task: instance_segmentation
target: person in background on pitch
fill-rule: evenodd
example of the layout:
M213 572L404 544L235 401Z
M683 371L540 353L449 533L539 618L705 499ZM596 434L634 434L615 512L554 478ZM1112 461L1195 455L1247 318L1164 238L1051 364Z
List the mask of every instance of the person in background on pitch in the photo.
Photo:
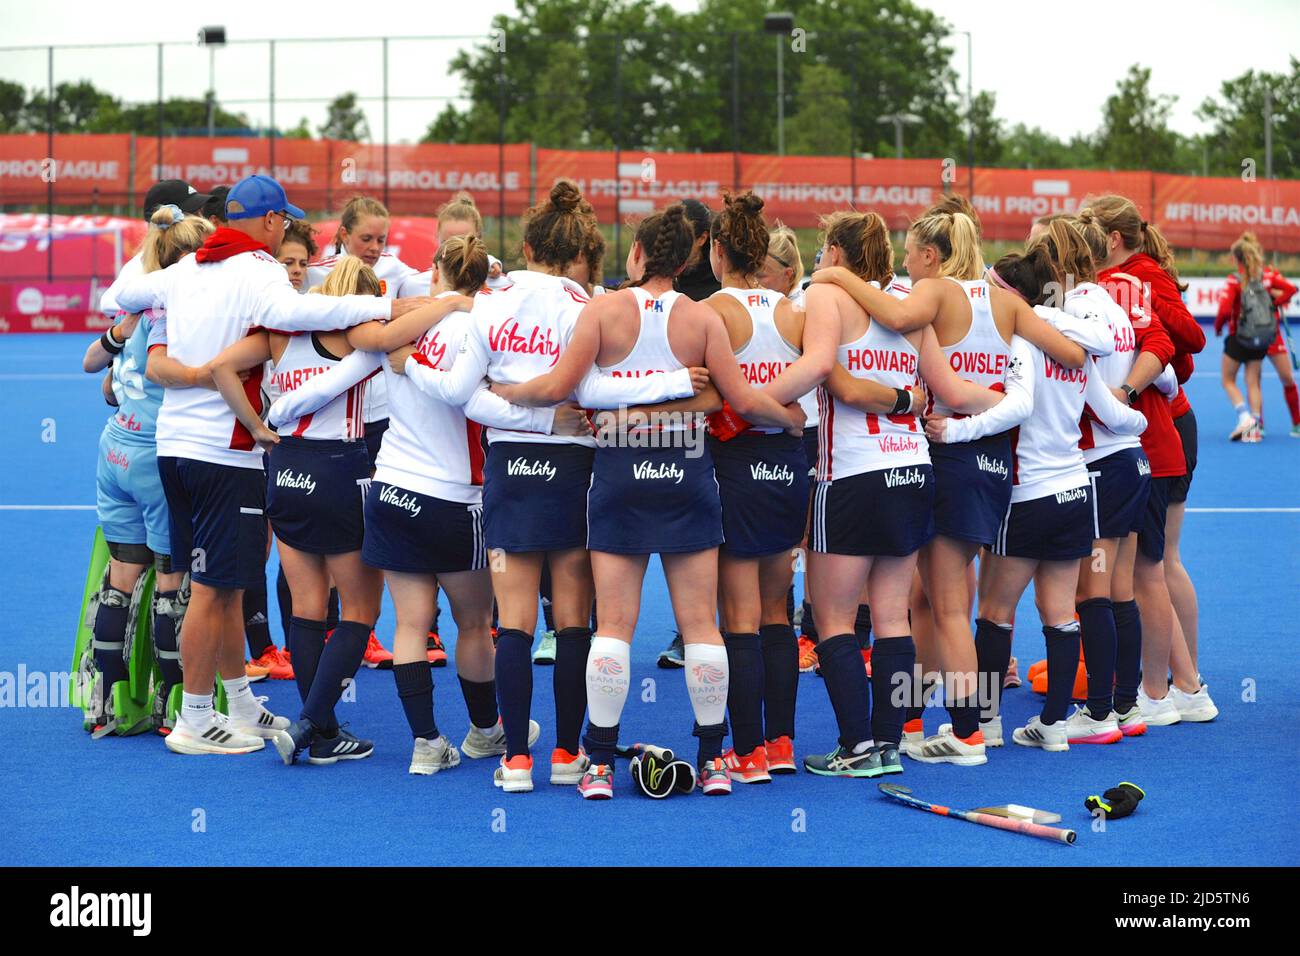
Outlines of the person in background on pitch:
M266 488L261 451L218 394L196 387L191 376L170 377L154 360L155 353L200 369L255 326L284 331L343 328L373 319L396 317L424 303L423 299L397 305L370 297L305 297L296 293L275 257L288 223L304 213L289 203L281 184L266 176L249 176L233 187L226 201L228 225L211 234L197 253L166 269L127 281L118 293L119 306L129 310L166 308L166 325L152 334L149 375L166 388L158 420L159 469L170 510L172 548L191 557L192 596L181 639L185 687L181 715L165 744L176 753L245 753L263 748L265 739L283 733L289 722L268 712L250 693L243 669L242 593L264 574L267 533L264 513ZM230 708L229 721L214 711L212 689L216 673L240 675L223 678ZM246 384L251 393L260 386L261 371L256 369Z
M173 724L166 714L171 689L182 681L176 626L185 609L179 594L185 572L172 568L169 518L156 460L156 418L163 399L163 388L144 378L149 332L161 314L151 311L120 315L120 321L89 346L83 361L84 371L95 373L111 364L112 388L118 410L107 421L100 439L97 478L97 516L110 550L109 577L94 620L94 658L101 675L98 700L103 703L96 732L111 725L112 684L129 678L123 655L125 634L136 625L129 618L130 597L138 579L152 563L157 573L153 604L155 656L161 677L153 703L155 729L166 736ZM168 203L154 208L140 254L143 273L165 268L200 247L213 228L200 218L182 217L177 206Z
M1227 332L1222 359L1222 386L1238 416L1238 424L1229 437L1234 441L1256 442L1263 438L1262 363L1266 356L1273 362L1283 386L1284 395L1291 419L1290 437L1300 438L1300 399L1290 362L1290 358L1281 329L1286 305L1296 293L1297 287L1283 276L1280 271L1264 263L1264 251L1253 232L1245 232L1230 247L1237 271L1229 276L1221 293L1215 321L1216 336ZM1247 290L1257 281L1271 301L1267 305L1274 313L1278 326L1276 338L1264 349L1251 349L1236 338ZM1237 373L1244 363L1249 407L1236 384Z

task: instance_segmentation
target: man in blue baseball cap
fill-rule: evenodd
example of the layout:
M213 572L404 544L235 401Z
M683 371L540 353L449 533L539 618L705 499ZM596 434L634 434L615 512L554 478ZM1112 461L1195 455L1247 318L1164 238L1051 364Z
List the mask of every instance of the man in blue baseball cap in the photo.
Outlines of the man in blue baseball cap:
M263 580L267 536L263 452L212 384L208 365L228 347L246 337L254 327L289 332L345 329L368 320L396 318L431 301L420 297L394 301L372 295L299 296L276 257L288 223L305 214L289 202L279 182L258 174L239 181L226 196L226 225L216 229L197 251L165 269L133 277L119 290L118 305L129 312L157 308L165 313L151 329L146 376L166 388L157 421L158 469L169 506L172 548L182 567L190 561L192 593L181 636L184 682L181 711L165 746L181 754L249 754L282 735L290 720L269 713L250 692L244 671L242 593ZM212 689L219 673L229 702L229 719L213 712ZM361 663L365 640L356 648L344 647L334 655L355 653L349 674ZM264 368L250 370L249 392L256 396ZM351 750L371 748L368 741L344 740ZM307 666L295 649L294 667Z

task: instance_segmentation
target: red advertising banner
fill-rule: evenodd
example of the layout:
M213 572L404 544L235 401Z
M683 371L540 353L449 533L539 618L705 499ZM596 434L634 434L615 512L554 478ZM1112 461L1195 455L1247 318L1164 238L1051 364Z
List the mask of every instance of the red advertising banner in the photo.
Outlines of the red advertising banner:
M49 141L44 134L0 134L0 205L9 206L43 204L47 201L48 184L53 183L55 205L79 205L112 204L129 192L130 135L99 135L61 134L54 136L53 158L50 154Z
M1096 171L987 169L977 167L975 171L973 205L980 217L984 236L989 239L1019 241L1026 238L1034 221L1041 216L1075 212L1087 196L1114 193L1130 197L1149 218L1152 189L1151 174L1144 172L1100 172Z
M1155 174L1154 178L1155 220L1173 246L1227 250L1243 231L1253 231L1268 251L1300 252L1300 182L1279 180L1251 182L1231 179L1213 179Z
M625 222L678 199L696 198L717 209L725 189L752 188L765 199L768 218L801 228L815 226L820 214L847 208L876 210L898 231L942 194L946 182L958 192L968 192L968 170L935 160L861 159L719 153L607 152L534 149L528 145L370 145L339 141L276 139L274 170L269 140L231 137L171 137L160 140L146 136L73 134L55 136L53 157L43 134L0 135L0 207L42 207L52 183L55 203L64 207L135 206L157 178L183 178L202 191L256 173L272 174L284 184L292 201L313 213L335 212L354 194L385 195L394 214L429 216L458 189L471 191L484 215L517 216L561 175L576 180L604 222ZM1134 172L975 169L973 199L988 239L1023 239L1036 217L1075 210L1087 195L1116 192L1134 199L1146 217L1160 226L1175 246L1224 250L1243 230L1255 231L1268 250L1300 252L1300 182L1203 178Z
M100 288L88 282L0 282L0 333L61 332L101 332L112 325L112 321L100 313L92 299L97 299Z

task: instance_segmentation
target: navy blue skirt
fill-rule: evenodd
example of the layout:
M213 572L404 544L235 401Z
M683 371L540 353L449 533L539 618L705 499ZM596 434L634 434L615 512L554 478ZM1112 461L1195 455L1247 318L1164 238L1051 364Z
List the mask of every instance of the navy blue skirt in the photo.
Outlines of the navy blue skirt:
M710 437L709 448L713 458L721 499L725 552L738 557L758 557L790 550L800 543L805 529L809 499L809 481L803 439L784 433L771 434L741 434L724 443Z
M487 544L490 549L514 553L550 551L585 547L587 536L587 493L590 485L595 448L568 443L495 442L489 446L485 463L483 503Z
M1093 462L1088 465L1094 499L1094 538L1099 539L1126 538L1130 533L1140 531L1144 521L1151 482L1149 461L1140 447L1122 449Z
M994 542L1010 502L1012 487L1012 455L1009 435L1005 433L966 443L932 443L929 449L935 479L934 526L935 534L988 546Z
M484 538L482 505L448 501L381 482L372 482L365 503L365 536L362 559L369 566L390 571L418 574L445 574L483 569L488 566Z
M723 542L722 509L713 460L707 443L702 438L690 447L644 448L617 446L599 448L595 457L587 504L588 526L587 545L590 550L623 554L688 553L716 547Z
M1083 486L1039 498L1013 503L1004 518L992 551L997 555L1049 561L1071 560L1089 556L1092 552L1094 523L1090 485Z
M267 475L267 515L277 538L296 550L314 554L339 554L361 550L364 534L364 498L370 481L371 467L365 443L361 441L325 440L283 436L269 453Z

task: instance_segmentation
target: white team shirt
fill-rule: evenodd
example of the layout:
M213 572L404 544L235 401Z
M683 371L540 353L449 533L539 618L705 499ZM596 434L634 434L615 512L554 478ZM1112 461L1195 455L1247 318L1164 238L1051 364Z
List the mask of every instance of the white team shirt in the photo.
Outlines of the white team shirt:
M818 387L819 419L817 481L830 481L873 471L930 463L928 442L915 414L883 415L863 412L838 400L823 385ZM866 332L855 341L840 345L837 352L837 362L856 378L865 378L893 388L909 388L917 382L919 354L906 338L871 320ZM900 298L907 293L891 285L885 290Z
M1095 369L1101 383L1108 387L1117 387L1125 381L1137 357L1135 334L1127 310L1116 303L1104 288L1094 283L1084 283L1067 292L1062 307L1066 313L1079 318L1092 314L1098 315L1111 331L1115 350L1109 355L1095 358ZM1092 447L1083 450L1084 460L1090 463L1122 449L1140 447L1140 438L1134 435L1118 434L1112 431L1096 416L1087 414L1092 408L1091 402L1086 406L1084 419L1081 423L1081 432L1091 435Z
M463 405L481 385L485 376L496 382L516 384L549 372L558 361L562 346L570 340L580 312L589 300L584 289L571 280L538 272L516 271L509 274L511 285L499 290L483 289L475 296L470 325L450 373L407 359L405 371L426 394L452 405ZM603 375L594 366L575 391L576 400L587 408L617 408L623 404L651 404L694 394L688 372L678 366L679 372L641 379ZM490 427L487 440L596 446L594 436L558 436Z
M120 309L132 312L158 307L166 311L166 320L154 328L160 334L149 342L164 341L171 357L190 367L202 366L257 327L286 332L343 329L367 320L390 318L390 302L370 296L300 296L293 288L282 265L263 249L236 254L221 261L200 264L192 253L166 269L138 276L123 283L116 294ZM165 392L157 424L158 455L179 457L244 468L262 469L262 452L216 390L196 387L167 388ZM245 385L255 408L260 410L263 367L254 370Z
M775 310L784 297L781 293L763 288L750 289L733 287L724 287L719 291L734 298L745 308L751 319L752 335L735 353L736 360L747 381L752 385L760 388L777 378L784 369L798 359L802 353L783 338L775 323ZM782 429L764 426L752 426L746 431L767 434L779 433ZM815 391L811 394L815 403ZM805 416L809 410L804 406Z
M110 318L115 318L118 313L123 310L118 307L117 294L121 286L128 281L144 274L142 253L138 253L126 262L112 284L101 294L100 309L103 314Z
M1012 437L1013 471L1012 502L1033 500L1082 488L1089 483L1087 467L1079 447L1079 421L1085 402L1092 404L1113 431L1139 435L1146 427L1145 416L1117 402L1094 371L1091 356L1079 370L1067 369L1018 335L1013 340L1005 381L1007 395L998 405L979 415L947 421L946 429L949 442L973 440L987 434L996 434L1020 424ZM1097 317L1091 313L1082 319L1048 306L1035 306L1035 313L1090 351L1089 344L1100 347L1096 334ZM1023 413L1022 396L1027 396L1031 414Z
M318 409L287 422L278 428L278 434L313 439L354 441L364 436L362 410L368 381L363 379L336 396ZM273 371L269 383L275 387L277 396L294 392L313 378L338 366L342 360L326 352L312 332L290 337Z
M987 388L1001 387L1005 377L1011 349L999 332L992 313L988 283L982 280L961 281L948 277L965 290L971 309L971 324L965 336L957 342L941 348L951 368L961 378ZM931 392L926 413L950 417L957 414Z
M373 268L380 281L382 294L390 300L410 296L428 296L430 283L426 280L421 288L418 282L419 273L392 254L383 251ZM368 391L364 415L365 422L379 422L389 417L385 378L376 377ZM323 257L309 266L303 290L319 287L344 254L337 254Z

